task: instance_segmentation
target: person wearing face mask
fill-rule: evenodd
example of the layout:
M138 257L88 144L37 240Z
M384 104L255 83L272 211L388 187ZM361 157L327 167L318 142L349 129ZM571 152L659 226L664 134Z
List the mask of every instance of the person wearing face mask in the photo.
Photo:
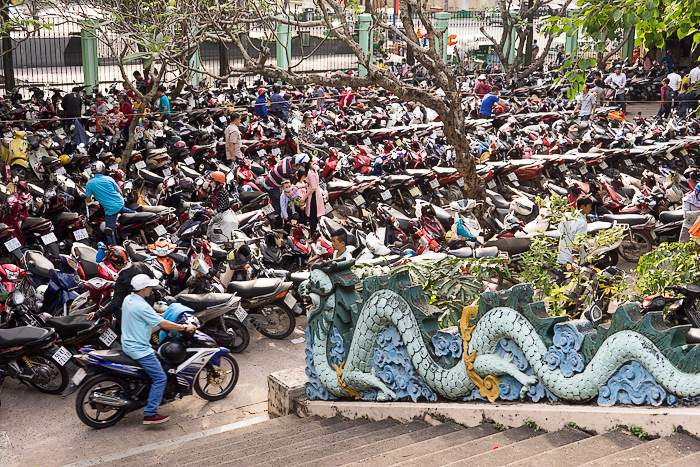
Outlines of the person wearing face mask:
M284 180L282 183L282 189L280 197L280 209L281 211L280 216L282 220L284 230L288 232L289 230L291 217L296 213L293 188L290 180Z
M679 243L687 243L690 239L690 230L700 217L700 184L696 184L694 191L690 193L683 198L683 202L684 220L679 238Z

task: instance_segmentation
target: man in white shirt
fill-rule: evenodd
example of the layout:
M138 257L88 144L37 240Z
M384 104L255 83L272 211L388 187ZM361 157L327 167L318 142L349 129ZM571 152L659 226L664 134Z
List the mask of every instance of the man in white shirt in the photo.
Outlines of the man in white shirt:
M699 80L700 82L700 65L696 65L690 72L689 74L689 78L691 86L694 86Z
M620 106L623 112L626 112L626 107L625 96L626 92L625 88L626 84L626 75L622 72L621 65L615 65L615 72L609 76L605 79L605 83L610 86L615 90L615 100L620 102Z
M566 219L559 224L559 231L561 235L558 247L558 253L557 262L560 266L560 270L557 279L557 284L562 285L566 278L566 265L574 263L573 252L573 246L578 236L587 233L587 217L592 210L592 200L584 197L577 200L577 210Z
M677 94L682 78L680 74L678 74L678 68L674 66L672 72L667 75L667 77L669 80L669 85L674 92L674 98Z

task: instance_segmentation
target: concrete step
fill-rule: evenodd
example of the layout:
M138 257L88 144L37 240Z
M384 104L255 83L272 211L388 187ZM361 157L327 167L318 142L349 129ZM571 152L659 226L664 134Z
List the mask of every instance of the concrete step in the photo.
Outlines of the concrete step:
M291 457L283 459L285 466L299 466L304 464L313 463L319 465L328 466L322 459L334 455L342 455L351 450L356 449L362 449L369 444L380 443L388 445L394 445L394 438L430 427L430 425L423 421L414 421L409 423L400 423L389 427L352 438L342 440L329 444L318 444L313 447L302 451ZM278 465L281 463L273 461L262 465Z
M503 465L547 451L574 443L590 437L591 436L579 430L566 427L564 429L548 433L532 438L524 440L504 446L498 446L498 448L476 454L471 454L471 451L464 452L463 458L451 463L442 463L442 465L459 466L468 466L476 464L489 465Z
M284 430L267 436L263 434L257 438L245 443L238 443L233 432L229 441L221 443L205 451L198 449L193 452L191 457L178 462L179 465L199 465L206 464L215 465L221 463L229 465L237 463L244 458L249 458L246 465L250 465L251 461L256 464L266 459L265 454L270 451L274 451L281 446L289 446L315 439L320 439L331 434L337 436L348 436L348 432L363 426L367 426L371 423L363 418L354 420L342 420L327 426L318 427L311 430L293 432ZM235 451L235 456L230 455Z
M507 464L510 467L560 467L564 458L567 465L575 465L597 459L610 453L628 449L642 443L637 437L618 430L614 430L600 435L594 436L520 460Z
M620 452L613 453L593 461L590 461L582 465L590 467L599 466L611 467L616 466L626 466L633 464L636 466L643 465L656 466L677 460L700 451L700 442L688 435L679 433L674 433L672 435L647 442Z
M686 456L666 464L663 464L664 467L685 467L696 466L700 465L700 452L696 452L696 453Z
M258 446L254 452L247 456L243 453L237 452L236 461L226 463L230 466L248 466L254 463L256 466L286 464L286 460L295 459L307 450L314 450L319 447L328 446L337 443L348 443L356 437L364 437L369 440L378 432L387 428L394 428L401 424L393 419L386 419L381 421L371 422L367 421L362 425L353 424L359 420L352 420L335 425L313 437L299 440L293 440L285 439L267 449ZM323 457L320 453L317 457Z
M346 464L353 464L367 459L372 460L376 457L381 455L390 451L405 449L409 449L415 444L455 432L464 430L463 426L450 422L446 422L441 424L420 429L403 434L387 439L371 441L365 445L321 458L302 465L309 465L329 467L337 467Z
M446 435L424 443L414 454L403 455L399 453L393 465L422 467L426 465L444 465L461 460L466 457L488 452L532 438L539 437L545 433L535 431L531 428L522 426L486 436L482 435L460 440L458 436ZM439 441L441 447L434 448L430 445L435 441ZM457 435L463 432L465 436L473 429L467 429L462 432L453 433ZM371 462L372 466L377 465Z

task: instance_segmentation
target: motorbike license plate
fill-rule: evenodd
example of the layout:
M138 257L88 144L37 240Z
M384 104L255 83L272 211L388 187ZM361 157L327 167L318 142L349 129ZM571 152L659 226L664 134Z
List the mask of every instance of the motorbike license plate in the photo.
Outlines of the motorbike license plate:
M142 161L138 161L135 165L137 169L145 169L147 165L146 166L146 162L141 160Z
M647 159L648 163L650 164L654 164L654 158L651 156L650 155Z
M112 330L108 328L99 338L99 340L105 344L107 346L109 346L116 340L117 336Z
M65 132L63 128L58 128L55 132L56 135L61 137L65 136Z
M11 240L5 242L4 244L9 253L21 247L21 245L20 241L16 238L12 238Z
M65 168L63 167L59 167L56 171L55 173L61 175L65 175L67 173Z
M169 177L172 173L170 169L166 168L164 169L163 170L163 174L165 177Z
M626 166L631 166L633 165L631 160L627 159L626 158L624 162Z
M221 123L228 123L227 118L225 116L221 116L219 119Z
M12 138L13 135L12 132L5 132L3 135L4 138Z
M410 189L409 192L411 195L416 197L421 196L421 191L418 187L414 187Z
M587 167L586 166L582 166L584 167L579 168L579 173L580 171L581 175L584 175L588 173Z
M360 206L364 205L366 201L362 195L359 195L353 198L354 203L358 206Z
M281 150L277 147L272 149L272 154L276 156L280 155L281 154Z
M371 140L369 138L365 138L363 142L364 144L365 145L370 146L371 144Z
M391 195L390 191L386 190L387 191L382 191L380 195L382 199L383 200L385 201L391 199L392 195Z
M507 176L508 179L514 182L517 181L517 175L514 173L509 173Z
M260 158L264 158L265 156L266 155L264 150L262 149L261 149L257 151L258 155Z
M85 370L86 369L81 368L76 371L76 372L71 379L73 384L76 386L79 386L86 376L87 374Z
M118 164L114 163L116 164L111 164L109 168L110 170L114 171L118 170L119 167Z
M604 161L599 163L599 167L604 170L608 168L608 166Z
M401 139L397 139L396 142L396 146L400 146L399 147L403 145L403 141L402 143Z
M50 233L42 236L41 239L44 244L45 245L47 245L57 242L57 238L55 234L55 233L52 232Z
M162 137L164 134L162 130L159 130L155 131L155 137Z
M434 179L429 182L429 186L432 188L436 188L439 187L440 184L438 180L436 179Z
M291 309L293 309L297 302L296 298L290 293L287 293L287 294L284 299L284 303Z
M241 322L245 320L248 315L248 314L245 309L244 309L239 305L235 312L234 313L237 319Z
M668 152L665 157L668 159L666 160L673 160L674 157L672 153L670 152Z
M273 205L267 204L262 209L264 215L269 215L273 213L274 211Z
M329 203L325 203L324 208L325 206L325 212L327 213L331 213L329 212L333 211L333 206Z
M73 232L75 240L78 241L85 239L87 239L89 236L86 229L82 228L77 230Z
M460 178L456 180L455 183L457 183L460 188L463 188L464 186L464 179L462 178Z
M72 354L66 348L61 346L53 355L52 357L56 362L62 366L65 366L71 358Z
M185 164L189 165L193 165L195 163L194 159L190 156L189 156L184 159Z
M688 151L685 149L683 149L680 151L681 155L686 156L688 155Z
M493 180L489 180L491 181L487 182L487 187L490 189L494 189L496 188L496 184Z
M166 234L167 232L166 228L165 227L161 225L157 225L154 230L155 231L157 235L161 236Z

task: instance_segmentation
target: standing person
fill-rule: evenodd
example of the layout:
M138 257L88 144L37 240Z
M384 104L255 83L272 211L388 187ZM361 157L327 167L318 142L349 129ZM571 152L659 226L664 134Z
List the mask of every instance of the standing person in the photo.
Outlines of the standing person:
M587 233L587 217L592 210L592 201L588 198L582 197L577 200L577 210L573 213L567 216L559 225L559 232L561 236L559 240L557 262L560 267L556 283L561 286L566 278L566 265L574 263L573 252L573 246L578 236Z
M619 64L615 66L615 71L605 80L605 84L609 85L615 92L615 100L619 102L623 113L627 112L626 111L626 107L625 96L626 92L625 88L627 80L626 79L626 74L622 72L621 64L620 66Z
M410 68L405 58L403 60L402 58L401 71L401 76L402 78L406 78L408 75Z
M590 120L591 117L595 111L596 105L596 98L595 94L591 90L591 84L585 84L584 89L582 94L578 95L576 100L577 102L576 106L574 110L575 113L580 111L580 118L581 122Z
M265 89L261 88L258 91L258 96L255 101L255 114L264 119L267 120L268 116L267 107L267 102L265 93Z
M121 122L119 123L120 131L124 139L124 140L128 140L129 128L133 119L134 111L131 102L130 102L126 92L120 92L118 95L118 101L120 105L119 110L123 116Z
M603 103L604 96L604 92L603 87L604 87L604 83L602 79L599 78L594 81L594 87L590 90L596 97L596 106L602 107Z
M211 242L223 242L230 241L232 237L232 231L238 228L238 220L236 216L230 208L230 194L226 187L226 176L223 172L215 171L210 174L211 182L213 187L211 191L208 203L216 213L209 223L207 230L207 236Z
M649 53L648 52L645 54L643 67L646 72L649 72L651 69L653 63Z
M672 50L668 50L666 56L661 59L659 63L665 63L667 67L667 73L672 73L675 62Z
M318 110L326 109L325 108L325 89L320 85L316 85L316 92L317 104L316 106Z
M678 72L678 68L674 66L671 73L667 75L668 82L669 87L673 90L673 98L674 100L679 90L682 79L681 75Z
M283 180L281 187L280 202L280 217L282 221L282 225L284 230L289 233L290 224L291 218L296 212L292 191L292 185L290 180Z
M166 90L164 85L159 85L156 94L158 105L158 113L154 115L155 119L159 121L163 121L167 119L170 115L170 103L168 98L165 94Z
M562 66L566 58L565 48L562 44L559 49L556 56L556 62L557 66Z
M264 182L264 188L268 194L271 203L277 216L275 223L278 228L279 225L279 217L281 213L280 202L280 190L283 180L287 179L291 179L295 172L304 164L310 160L308 155L304 153L300 153L293 156L287 157L278 162L277 164L267 175Z
M348 261L353 259L350 253L347 249L347 233L344 229L340 228L332 232L331 237L331 243L334 250L332 259L338 261Z
M681 86L681 90L677 96L677 101L679 102L678 111L679 116L684 117L691 111L694 109L694 103L696 99L696 92L690 89L690 83L683 83Z
M313 119L313 114L310 112L306 112L303 117L303 124L300 128L298 132L298 142L301 143L313 144L319 142L316 140L320 139L316 136L312 123Z
M145 95L147 92L147 86L146 81L138 70L134 71L133 76L135 80L134 86L141 94Z
M320 176L315 166L309 160L305 166L307 173L307 187L306 194L301 198L305 205L305 213L309 223L311 237L316 233L318 222L318 218L326 214L324 201L322 191L320 187Z
M539 54L539 45L537 44L537 40L533 40L532 51L532 58L535 59L536 59Z
M77 146L81 143L87 143L88 139L81 120L83 102L80 95L82 91L82 87L74 87L71 93L65 95L61 104L67 119L66 123L69 130L73 125L72 134L72 143Z
M506 108L510 108L509 104L499 99L500 86L493 86L492 91L483 98L481 106L479 110L479 118L492 118L493 107L497 104L501 106Z
M151 294L155 287L159 287L159 281L144 274L138 274L132 278L131 283L134 292L125 298L122 307L122 335L121 342L124 353L138 362L151 379L152 381L147 404L144 409L143 424L157 424L169 421L169 416L158 415L158 407L161 403L167 380L167 377L150 343L151 329L156 326L167 331L196 332L196 326L190 324L182 325L164 319L156 313L146 300Z
M270 106L268 110L270 114L282 119L286 122L289 119L288 112L291 105L281 94L281 88L279 85L275 84L272 89L273 93L270 98Z
M242 150L243 150L241 134L238 126L241 122L241 117L239 113L235 112L230 115L230 123L225 130L226 154L227 161L232 168L235 166L237 159L243 157Z
M695 86L700 80L700 64L697 64L689 73L689 78L691 86Z
M110 177L103 174L105 167L104 162L99 161L92 163L91 170L94 175L92 179L87 182L85 189L86 201L86 206L93 196L103 208L105 213L105 233L107 237L108 243L111 246L116 244L116 222L118 214L135 212L123 206L125 205L121 190L115 181Z
M339 106L342 107L349 107L352 103L355 97L355 94L352 89L350 86L346 87L344 91L340 93L341 98L339 102Z
M656 116L659 117L665 118L669 117L672 108L673 96L673 91L669 85L669 81L668 77L663 79L663 84L661 88L661 104Z
M492 90L491 85L487 82L487 78L485 74L482 74L477 77L477 81L473 91L477 96L481 99Z
M694 191L686 195L683 199L684 220L679 238L679 243L687 243L690 239L689 229L697 222L700 215L700 184L696 184Z

